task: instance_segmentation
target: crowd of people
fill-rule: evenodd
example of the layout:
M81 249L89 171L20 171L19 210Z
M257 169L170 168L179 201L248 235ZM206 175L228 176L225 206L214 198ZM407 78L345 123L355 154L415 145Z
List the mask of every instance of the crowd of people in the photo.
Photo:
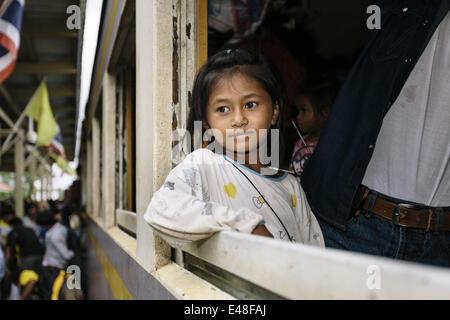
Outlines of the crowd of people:
M25 213L23 219L16 215L13 199L8 199L0 203L0 300L57 300L84 299L85 291L83 272L85 261L86 240L85 231L86 215L69 202L57 201L52 200L39 202L28 199L25 203ZM79 274L67 272L67 267L73 265L78 267L74 270L80 270ZM79 277L73 280L69 277ZM72 285L67 285L68 281Z

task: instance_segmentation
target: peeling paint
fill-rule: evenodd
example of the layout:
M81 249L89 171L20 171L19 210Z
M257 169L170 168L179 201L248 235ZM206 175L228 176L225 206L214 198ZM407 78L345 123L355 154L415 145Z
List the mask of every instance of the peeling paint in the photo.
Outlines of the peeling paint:
M172 123L172 131L175 131L177 128L178 124L176 111L174 108L173 112ZM172 140L172 149L174 149L176 145L177 145L181 142L174 140Z
M172 126L172 131L175 131L177 128L178 124L176 111L174 109L173 113ZM172 146L174 146L173 144ZM173 142L174 144L174 141Z
M188 23L186 26L186 35L188 39L190 39L191 25L191 23Z
M173 17L173 54L172 65L173 69L172 84L173 84L172 97L173 104L177 104L179 101L179 77L178 68L179 64L178 41L178 21L177 17Z

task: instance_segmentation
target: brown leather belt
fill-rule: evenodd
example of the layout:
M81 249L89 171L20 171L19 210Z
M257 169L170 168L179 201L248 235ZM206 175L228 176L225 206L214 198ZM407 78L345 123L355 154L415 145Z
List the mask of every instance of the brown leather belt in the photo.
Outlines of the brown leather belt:
M379 197L377 193L364 186L360 186L354 199L352 207L355 216L359 215L360 211L363 210L371 212L390 220L395 224L400 226L423 229L428 232L450 231L450 208L448 207L443 208L431 207L421 207L409 204L397 203Z

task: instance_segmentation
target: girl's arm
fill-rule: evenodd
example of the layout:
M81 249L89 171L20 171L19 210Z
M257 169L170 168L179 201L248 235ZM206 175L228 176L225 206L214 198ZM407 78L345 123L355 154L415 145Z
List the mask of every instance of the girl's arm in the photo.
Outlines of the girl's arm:
M174 246L210 237L215 233L224 230L233 230L250 234L263 219L263 217L246 208L234 210L219 203L208 201L206 186L202 184L199 168L193 163L186 160L170 172L162 188L155 193L145 213L144 218L159 234L162 238Z

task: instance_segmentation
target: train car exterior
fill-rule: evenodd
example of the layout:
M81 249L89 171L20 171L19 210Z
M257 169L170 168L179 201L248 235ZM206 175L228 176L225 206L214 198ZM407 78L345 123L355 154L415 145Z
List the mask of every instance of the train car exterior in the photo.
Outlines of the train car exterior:
M180 248L172 248L154 233L143 217L153 193L158 190L180 154L176 154L176 134L181 134L186 127L188 106L187 102L195 74L207 57L207 0L139 0L133 1L113 0L105 1L102 16L102 25L83 133L80 156L83 201L89 218L88 237L89 241L87 277L89 299L366 299L440 299L450 297L450 277L446 269L384 259L378 257L288 243L232 232L222 232L209 239Z

